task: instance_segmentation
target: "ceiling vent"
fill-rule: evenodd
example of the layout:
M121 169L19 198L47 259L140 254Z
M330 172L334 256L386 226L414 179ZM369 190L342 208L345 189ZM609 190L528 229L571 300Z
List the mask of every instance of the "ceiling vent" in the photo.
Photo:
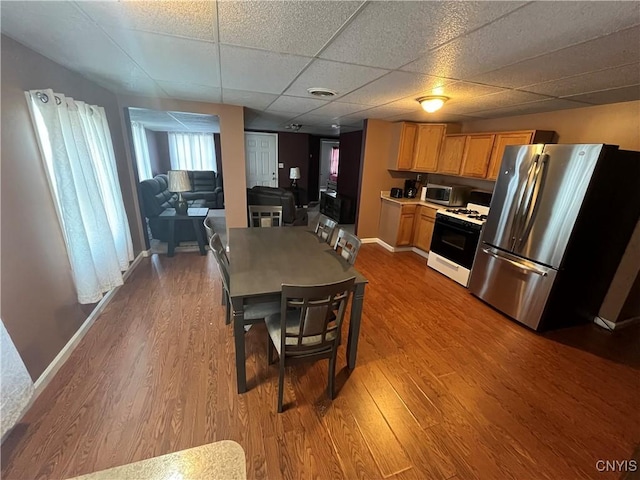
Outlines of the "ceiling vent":
M314 96L326 98L329 97L333 97L337 95L337 92L329 89L317 87L307 88L308 93Z

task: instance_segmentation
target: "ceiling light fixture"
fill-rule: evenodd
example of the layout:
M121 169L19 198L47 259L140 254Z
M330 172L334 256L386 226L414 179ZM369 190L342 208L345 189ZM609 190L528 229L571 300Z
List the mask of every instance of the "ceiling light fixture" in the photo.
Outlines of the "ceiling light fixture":
M317 87L312 87L307 89L307 92L312 95L320 97L333 97L337 95L336 91L325 88Z
M440 109L443 105L449 98L444 96L427 96L416 99L421 105L424 110L429 113L432 113Z
M297 124L293 123L291 124L285 125L285 129L289 129L297 133L301 128L302 126L301 124Z

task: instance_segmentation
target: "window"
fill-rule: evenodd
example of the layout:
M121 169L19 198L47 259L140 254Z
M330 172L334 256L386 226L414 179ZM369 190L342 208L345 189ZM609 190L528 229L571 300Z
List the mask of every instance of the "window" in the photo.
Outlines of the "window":
M106 291L123 284L122 271L126 270L133 259L133 251L129 227L118 179L112 141L104 109L95 105L89 105L49 90L26 92L40 146L51 191L64 239L79 303L96 303Z
M330 179L334 181L337 180L338 175L339 161L339 147L334 146L331 151L330 166Z
M172 132L168 133L171 168L175 170L196 170L217 171L214 138L213 134L209 133L181 133Z
M147 135L144 125L138 122L131 122L131 128L134 147L134 153L135 155L139 181L150 179L153 177L151 168Z

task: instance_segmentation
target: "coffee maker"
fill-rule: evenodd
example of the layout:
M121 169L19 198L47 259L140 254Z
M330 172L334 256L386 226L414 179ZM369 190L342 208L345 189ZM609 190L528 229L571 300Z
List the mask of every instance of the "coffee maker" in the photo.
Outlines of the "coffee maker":
M406 179L404 185L404 197L409 198L415 198L417 195L417 191L416 180L414 179Z

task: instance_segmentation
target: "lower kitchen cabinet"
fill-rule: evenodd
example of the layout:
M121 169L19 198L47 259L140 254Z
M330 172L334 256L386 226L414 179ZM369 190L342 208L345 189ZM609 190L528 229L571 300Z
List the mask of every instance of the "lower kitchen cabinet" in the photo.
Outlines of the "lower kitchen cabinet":
M437 209L425 206L419 206L415 214L413 237L413 245L418 248L424 251L429 251L434 228L436 210Z
M408 246L412 245L413 235L413 228L415 213L417 209L417 205L403 205L401 212L396 244L398 246Z

